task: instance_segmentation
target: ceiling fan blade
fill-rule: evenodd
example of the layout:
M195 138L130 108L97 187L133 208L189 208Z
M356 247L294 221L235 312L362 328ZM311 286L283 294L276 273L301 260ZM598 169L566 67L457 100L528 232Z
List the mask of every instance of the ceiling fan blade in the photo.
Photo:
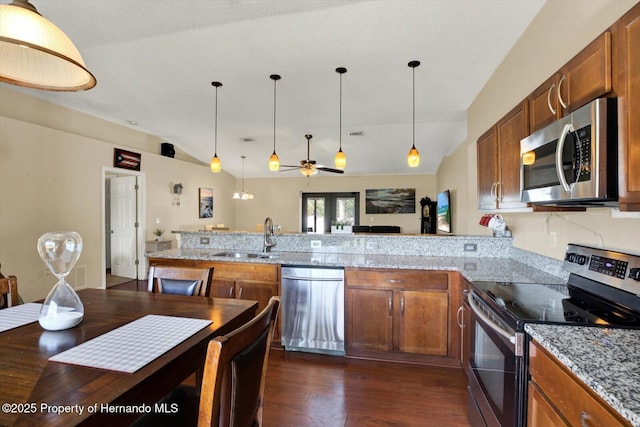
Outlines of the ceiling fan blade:
M343 173L345 172L343 170L330 168L326 167L319 166L315 168L318 170L323 171L334 173L344 174Z
M291 168L299 169L302 166L296 165L280 165L280 167Z

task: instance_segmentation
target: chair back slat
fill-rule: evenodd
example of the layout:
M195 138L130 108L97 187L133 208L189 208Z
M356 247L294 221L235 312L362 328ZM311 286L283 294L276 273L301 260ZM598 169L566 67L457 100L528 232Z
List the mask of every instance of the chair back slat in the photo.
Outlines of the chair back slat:
M9 276L0 278L0 295L3 297L4 301L0 301L0 308L6 308L18 305L19 300L18 295L17 280L16 276Z
M170 266L162 266L152 265L149 270L148 281L148 291L150 292L194 296L204 296L208 297L210 293L211 283L213 276L213 268L178 267Z

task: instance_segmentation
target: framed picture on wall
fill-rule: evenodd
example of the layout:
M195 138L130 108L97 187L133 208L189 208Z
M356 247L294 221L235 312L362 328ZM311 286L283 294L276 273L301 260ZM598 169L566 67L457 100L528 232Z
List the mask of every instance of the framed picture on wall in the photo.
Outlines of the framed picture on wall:
M415 188L402 188L398 189L366 189L366 214L388 214L415 213L416 204L415 195Z
M199 218L213 218L213 210L214 202L213 193L213 189L209 188L199 188Z
M113 167L133 170L140 171L141 155L140 153L131 152L126 150L115 148L114 151Z

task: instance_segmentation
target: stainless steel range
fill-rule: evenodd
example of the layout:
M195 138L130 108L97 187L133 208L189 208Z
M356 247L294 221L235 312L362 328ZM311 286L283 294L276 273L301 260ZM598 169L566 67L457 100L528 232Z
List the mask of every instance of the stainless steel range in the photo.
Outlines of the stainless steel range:
M522 426L526 425L527 379L527 352L524 328L525 323L545 323L595 325L636 328L640 326L640 255L571 244L566 249L563 267L570 275L567 283L547 284L503 282L473 282L473 288L468 298L471 309L470 356L471 374L469 383L471 408L480 412L479 425L492 426Z

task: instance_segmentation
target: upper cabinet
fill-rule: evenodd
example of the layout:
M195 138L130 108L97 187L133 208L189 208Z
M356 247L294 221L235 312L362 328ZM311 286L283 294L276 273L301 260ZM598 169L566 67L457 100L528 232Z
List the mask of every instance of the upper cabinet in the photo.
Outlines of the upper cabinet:
M618 97L619 125L619 201L621 210L629 210L640 211L640 175L638 168L640 160L640 4L635 6L619 20L614 28L615 33L614 52L615 67L614 82L616 93Z
M493 127L477 140L478 157L477 161L478 175L477 179L478 185L478 209L513 209L526 207L525 203L520 202L520 140L529 134L529 116L528 101L525 100L508 113Z
M611 32L607 31L600 36L591 43L563 67L529 95L528 99L530 104L530 131L534 132L589 102L594 99L607 94L612 91L612 65Z

